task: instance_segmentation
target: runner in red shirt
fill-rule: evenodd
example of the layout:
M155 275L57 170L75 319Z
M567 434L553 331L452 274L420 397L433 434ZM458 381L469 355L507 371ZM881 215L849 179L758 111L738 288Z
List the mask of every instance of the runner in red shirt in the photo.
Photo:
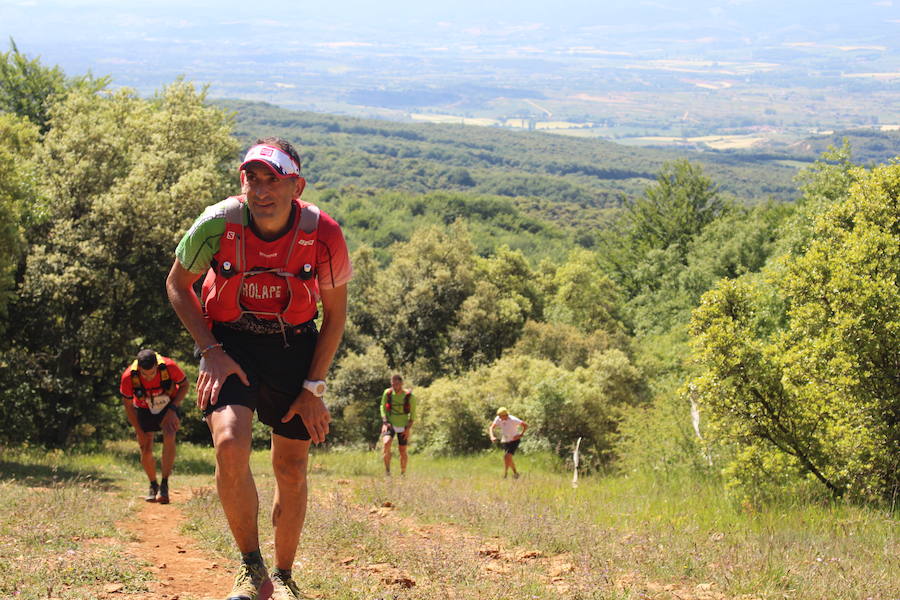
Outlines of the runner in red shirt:
M300 596L291 572L304 521L307 503L307 468L310 443L322 443L329 431L330 414L323 399L328 371L343 334L346 319L347 285L353 273L341 228L327 213L300 199L305 186L297 151L284 139L270 138L257 141L248 151L239 170L242 194L208 207L182 238L166 284L172 306L195 341L199 352L198 405L210 428L216 452L216 480L219 497L242 559L228 600L260 600L270 593L272 600L297 600ZM272 511L275 556L273 572L267 570L260 552L257 491L249 465L254 414L272 430L271 450L276 486ZM202 305L192 286L203 276Z
M145 501L167 504L169 500L168 480L174 466L175 456L176 433L180 426L181 405L190 387L183 372L172 359L159 355L154 350L142 349L129 367L121 375L120 389L127 418L135 431L141 454L141 463L151 483ZM154 432L163 431L162 482L158 484L156 474L156 460L153 453Z

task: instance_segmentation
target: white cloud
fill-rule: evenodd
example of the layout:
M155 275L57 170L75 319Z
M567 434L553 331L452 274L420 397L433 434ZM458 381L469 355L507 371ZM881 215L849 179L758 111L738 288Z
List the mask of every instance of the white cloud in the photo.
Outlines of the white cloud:
M136 64L140 64L140 61L133 60L117 57L112 57L110 58L105 58L97 59L96 63L103 64L123 65Z
M327 42L314 44L319 47L336 48L359 47L371 47L375 45L371 43L365 42L341 41L343 42Z

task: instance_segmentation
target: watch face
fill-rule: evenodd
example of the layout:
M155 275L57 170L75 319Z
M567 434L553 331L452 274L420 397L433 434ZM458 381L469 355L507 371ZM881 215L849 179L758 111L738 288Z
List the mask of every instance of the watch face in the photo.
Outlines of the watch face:
M306 381L303 386L317 396L322 396L325 392L327 387L325 381Z

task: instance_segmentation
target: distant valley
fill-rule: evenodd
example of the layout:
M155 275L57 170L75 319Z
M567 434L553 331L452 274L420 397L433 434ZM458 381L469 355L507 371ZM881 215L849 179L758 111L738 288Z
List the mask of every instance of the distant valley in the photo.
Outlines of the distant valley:
M882 163L900 154L900 132L861 129L805 138L775 151L701 151L685 148L636 148L603 140L549 135L540 131L514 131L501 128L442 124L404 123L288 110L270 104L231 100L217 103L236 114L236 133L247 142L260 135L279 135L298 143L304 156L304 170L310 182L320 187L337 188L349 186L423 193L435 190L455 190L515 198L538 198L549 204L602 209L620 205L623 197L640 194L666 163L682 157L699 164L724 193L743 203L756 203L771 199L784 201L796 199L797 187L794 178L798 170L818 159L829 146L840 146L845 138L851 143L855 160L861 164Z
M345 0L307 10L289 10L275 17L235 16L236 3L127 5L88 0L76 12L60 0L35 0L0 7L0 35L13 37L25 52L73 73L111 74L115 86L128 86L148 95L180 76L208 87L210 97L262 101L289 109L404 122L427 122L544 131L572 137L602 138L632 145L792 153L796 144L811 136L850 129L865 129L878 133L900 129L900 5L895 1L830 2L758 0L618 2L571 0L556 4L459 2L452 9L404 0L376 6Z

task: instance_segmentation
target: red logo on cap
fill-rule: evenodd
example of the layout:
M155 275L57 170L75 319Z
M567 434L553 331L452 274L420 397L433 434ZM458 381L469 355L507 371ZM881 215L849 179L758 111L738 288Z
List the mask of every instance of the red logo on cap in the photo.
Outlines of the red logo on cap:
M263 156L272 156L274 152L275 151L271 148L264 148L260 149L260 155Z

